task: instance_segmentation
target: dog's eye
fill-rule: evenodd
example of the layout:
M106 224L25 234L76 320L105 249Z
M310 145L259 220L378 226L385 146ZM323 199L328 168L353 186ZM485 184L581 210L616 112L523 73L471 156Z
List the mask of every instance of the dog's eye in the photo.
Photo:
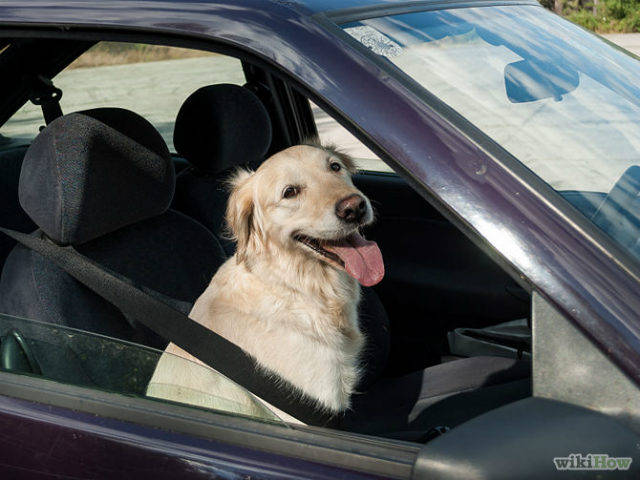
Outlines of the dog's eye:
M336 162L332 162L330 165L331 171L332 169L335 173L336 172L340 171L342 167L341 166L340 164Z
M300 188L296 186L288 186L284 189L283 194L283 198L292 198L298 195L300 191Z

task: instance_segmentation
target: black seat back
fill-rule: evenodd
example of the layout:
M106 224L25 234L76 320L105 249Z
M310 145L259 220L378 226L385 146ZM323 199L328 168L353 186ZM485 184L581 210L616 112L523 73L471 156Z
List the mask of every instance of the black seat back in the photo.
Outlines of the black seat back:
M258 97L246 88L229 84L221 84L202 87L190 95L181 107L175 122L174 144L178 153L191 164L178 175L174 203L174 208L197 220L220 238L227 254L233 254L235 247L233 243L224 239L224 215L229 194L225 184L232 171L240 166L255 168L262 162L271 142L271 124L268 113Z
M71 245L81 253L113 271L188 305L194 302L203 291L225 256L217 239L203 226L182 214L168 209L174 193L175 177L172 161L165 143L152 125L138 115L122 109L98 109L67 115L55 120L36 138L25 156L20 177L19 196L21 205L39 228L34 235L44 235L58 244ZM168 342L142 326L130 323L118 310L39 255L18 245L13 249L4 266L0 283L0 309L4 313L81 329L164 349Z

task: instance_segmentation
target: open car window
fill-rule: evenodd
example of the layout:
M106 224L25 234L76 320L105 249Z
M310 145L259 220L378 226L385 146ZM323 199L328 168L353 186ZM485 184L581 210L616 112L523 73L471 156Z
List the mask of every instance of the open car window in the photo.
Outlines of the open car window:
M163 401L167 398L176 399L185 398L191 406L213 409L219 412L242 415L265 421L284 423L261 402L244 389L211 368L156 349L76 329L0 314L0 370L37 377L62 383L92 388L115 393ZM176 371L202 379L201 384L209 386L215 383L216 389L187 391L153 375L159 363Z
M381 245L390 270L377 300L372 291L361 307L364 336L375 340L361 361L371 379L385 379L386 388L408 398L424 384L436 388L427 394L439 397L438 382L423 376L421 372L441 363L442 352L455 358L487 355L487 351L447 348L443 332L458 329L467 318L483 320L468 326L481 327L507 319L520 320L527 315L529 299L525 291L516 299L508 289L513 282L502 271L482 261L482 256L399 176L364 173L354 175L354 185L377 204L377 220L365 234ZM24 368L16 368L17 360L3 368L54 381L128 395L166 399L188 405L271 421L293 422L287 416L252 397L245 389L197 362L87 332L95 331L89 320L96 319L114 326L114 330L95 329L110 333L129 321L99 306L77 302L78 309L72 312L67 305L76 301L65 277L52 279L51 297L65 300L37 311L32 307L42 295L37 289L24 292L25 309L9 306L4 313L80 327L83 332L6 317L2 331ZM148 288L164 292L173 298L191 302L201 294L225 255L218 255L213 237L219 225L205 223L213 217L210 207L224 207L229 199L221 195L212 198L207 194L218 191L220 177L194 169L184 170L175 186L172 179L163 184L174 199L205 192L199 200L202 211L174 201L171 211L124 226L102 212L81 214L72 211L69 216L86 221L88 226L100 219L116 224L93 240L75 239L71 245L95 244L85 250L87 256ZM129 108L128 119L138 114L152 122L170 144L172 139L173 122L182 102L192 91L211 83L232 81L221 75L239 61L205 53L201 56L117 65L77 64L54 78L55 85L63 90L62 113L97 107ZM428 417L411 414L408 401L400 410L386 408L366 414L361 423L343 424L345 430L418 442L431 426L409 427L407 419ZM340 125L315 106L314 111L322 143L332 143L354 156L360 170L391 171L387 166ZM110 202L108 213L123 198L122 212L126 212L139 191L158 192L156 181L147 189L141 178L135 186L122 181L139 157L124 155L132 150L127 141L117 154L122 158L121 168L88 172L97 185L118 186L121 193ZM28 103L4 128L16 128L15 136L34 135L43 122L40 108ZM193 85L179 84L185 70L176 67L199 62L213 62ZM20 213L17 190L38 176L30 174L16 176L13 168L8 198ZM172 91L167 93L166 78L151 85L142 73L157 66L176 82ZM436 334L430 329L415 329L415 312L443 319ZM33 275L31 259L12 256L11 271ZM5 292L20 290L30 281L18 274L7 276ZM527 345L503 350L510 365ZM486 290L476 285L489 285L495 290L495 305L486 306ZM190 384L203 385L195 390L174 381L179 374L196 380ZM384 405L373 388L366 400L374 408ZM80 206L95 205L87 200L96 189L84 189ZM79 192L83 179L74 178L64 183ZM528 396L528 383L522 382L515 395ZM130 86L140 85L139 98L129 98ZM119 75L117 88L104 90L115 75ZM127 333L124 339L144 343L140 336ZM445 284L440 281L443 271L456 280ZM255 85L255 72L247 68L250 87ZM52 186L63 177L52 175L45 183ZM162 109L163 102L175 102L170 113ZM529 376L526 363L514 375ZM29 155L22 167L35 164L35 156ZM394 318L394 339L389 333L389 318ZM456 369L468 368L465 362L450 364ZM43 195L34 195L34 203L47 201ZM159 335L182 345L187 344L167 335ZM529 334L526 322L521 322L524 337ZM91 162L77 161L80 171ZM76 87L81 91L75 104L73 94ZM456 372L444 375L449 379L459 378ZM264 99L279 99L275 91ZM55 130L48 126L40 138ZM84 102L91 93L97 101ZM125 128L123 139L133 139ZM223 364L209 363L225 372ZM294 416L295 412L270 402ZM94 204L106 204L103 195ZM47 313L55 309L61 319ZM194 138L194 142L206 142L206 138ZM72 160L60 157L60 165ZM123 178L109 176L119 171ZM246 384L229 373L241 386ZM30 188L39 193L40 184ZM45 153L40 161L51 160ZM459 385L444 393L456 392ZM23 229L33 232L35 225Z
M173 152L173 129L178 110L186 98L199 87L212 84L225 83L244 85L245 79L241 62L236 58L204 51L162 46L113 42L100 42L83 54L52 80L63 93L60 103L64 114L94 108L117 106L137 112L151 122L162 135L169 148ZM0 133L5 139L4 146L28 145L44 124L41 107L29 101L0 128Z
M352 156L356 160L358 169L369 171L388 172L392 173L394 171L376 155L339 123L314 103L310 101L312 112L318 133L319 140L323 143L338 145L342 150Z

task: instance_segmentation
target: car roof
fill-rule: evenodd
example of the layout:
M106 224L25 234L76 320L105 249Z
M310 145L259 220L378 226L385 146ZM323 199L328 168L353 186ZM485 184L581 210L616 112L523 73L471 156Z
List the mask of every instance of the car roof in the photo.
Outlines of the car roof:
M117 20L118 17L127 15L138 11L142 8L164 10L169 8L173 11L191 11L195 8L201 8L205 14L208 6L223 5L236 5L240 7L250 6L254 9L272 15L282 11L282 7L296 11L300 14L312 15L316 13L343 10L352 10L365 11L371 8L378 8L402 6L407 7L434 4L442 4L442 0L414 0L410 1L394 0L252 0L196 0L192 1L178 0L134 0L126 2L119 0L37 0L26 3L22 0L7 0L0 5L3 14L8 13L7 6L15 17L33 8L42 9L42 21L49 23L55 23L57 14L52 16L44 13L47 8L61 8L63 13L65 7L72 7L80 11L99 8L112 10L112 14L102 20Z
M382 5L407 4L416 3L428 3L426 2L417 0L410 2L395 0L296 0L288 2L287 0L273 0L277 3L287 3L303 5L311 11L316 12L322 12L355 8L364 8ZM429 3L434 3L438 0L433 0Z
M377 6L401 4L439 3L439 0L432 0L428 1L420 0L405 1L399 0L265 0L253 2L257 10L268 11L279 6L284 6L292 8L301 7L313 12L318 12L356 8L365 8L371 6ZM143 5L151 5L156 4L160 6L185 4L185 8L194 4L240 4L247 3L240 0L196 0L187 2L183 0L135 0L124 2L117 0L38 0L32 1L27 4L23 1L17 0L4 1L2 5L19 4L25 7L32 5L40 7L72 5L78 7L82 5L117 3L119 8L125 12L131 9L136 9Z
M132 0L125 2L121 0L34 0L27 2L23 0L5 0L0 3L0 25L25 24L48 26L72 25L152 28L159 30L170 30L188 35L201 33L208 28L208 20L223 11L233 11L232 15L235 19L257 14L264 19L263 23L295 18L301 19L324 13L333 20L352 21L372 15L372 11L388 14L392 11L398 13L417 9L446 8L456 8L464 6L499 4L529 4L539 6L537 0L414 0L410 1L392 0L188 0Z

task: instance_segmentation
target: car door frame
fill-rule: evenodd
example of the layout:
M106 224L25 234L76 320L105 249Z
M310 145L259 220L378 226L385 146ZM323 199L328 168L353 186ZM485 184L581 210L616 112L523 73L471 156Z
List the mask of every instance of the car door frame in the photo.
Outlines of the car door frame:
M276 472L278 463L287 458L304 461L319 473L322 469L316 465L334 468L332 475L340 471L372 478L409 478L419 447L411 443L356 434L314 426L274 425L253 419L142 398L136 398L0 371L0 397L6 397L0 403L0 416L10 417L17 414L26 418L32 417L54 429L53 416L46 419L36 413L47 406L62 409L59 417L74 416L79 412L97 415L96 423L100 424L100 418L116 420L112 427L118 430L117 437L125 448L152 448L153 442L133 447L135 437L139 443L142 426L183 434L182 444L185 449L193 438L202 438L257 452L269 453L273 462ZM17 35L34 38L74 38L96 41L124 41L159 44L213 51L238 58L258 65L263 62L247 53L219 44L132 31L105 32L83 31L73 33L56 31L45 33L29 25L1 32L3 36ZM80 428L90 429L97 428L86 422L72 422ZM215 452L211 450L209 457L210 462L217 462ZM185 450L177 446L171 455ZM303 479L304 471L300 470L295 474ZM19 403L12 403L7 399L15 399ZM230 466L220 464L222 469ZM60 425L61 430L68 425Z
M627 263L624 255L573 209L514 159L507 156L461 119L456 119L433 99L425 100L410 80L385 77L384 84L369 86L368 95L385 91L391 95L384 102L390 102L403 98L405 120L408 124L423 114L423 125L446 136L452 144L463 150L463 154L452 157L443 154L443 159L453 158L454 164L447 165L448 173L433 160L428 164L433 175L425 178L424 165L417 162L418 141L404 151L382 135L380 122L369 132L365 120L352 121L355 103L332 104L324 92L315 90L303 79L296 83L304 94L339 120L367 146L393 167L422 195L441 210L454 224L497 259L499 263L530 290L532 284L537 284L546 298L586 331L599 347L605 350L619 348L620 352L614 359L637 382L640 369L635 363L640 350L633 335L623 329L625 325L619 317L611 314L606 317L597 309L604 304L598 300L590 303L572 288L563 287L559 280L545 281L543 268L524 276L523 261L539 252L551 269L559 264L556 258L540 250L547 245L543 241L533 244L538 250L528 251L526 256L518 257L505 249L499 238L491 234L496 222L482 225L468 197L457 197L441 188L448 186L437 183L444 178L459 180L461 185L470 186L470 191L479 192L483 189L467 181L479 170L500 171L498 176L505 181L495 206L516 192L519 196L518 201L509 202L509 217L516 220L522 213L515 207L520 203L523 207L540 207L534 216L550 219L537 227L542 229L553 221L559 224L557 239L561 244L568 244L571 236L576 236L576 245L581 253L587 254L590 265L597 263L602 266L603 280L618 287L621 294L632 292L631 302L624 307L631 310L640 302L634 288L639 284L636 263ZM331 22L318 16L314 25L321 23L328 33L339 39L344 50L342 58L362 62L360 75L375 70L382 75L386 70L372 62L367 52L344 34ZM278 68L274 60L265 54L261 59L266 67ZM186 40L184 36L175 41L183 46L199 44L197 40ZM514 232L523 232L515 220L511 224ZM436 147L428 147L422 154L435 152ZM575 309L580 309L589 315L577 316ZM208 36L205 43L216 41L212 36ZM576 278L589 279L583 272ZM190 32L191 38L204 35ZM364 62L372 63L364 68ZM333 52L337 51L337 40ZM168 38L159 34L158 38ZM285 77L290 73L283 71Z
M123 445L125 449L152 449L170 435L179 434L173 441L175 445L165 451L167 456L180 457L197 438L269 455L261 457L264 471L269 471L269 462L273 462L272 469L277 472L284 459L299 460L304 464L314 464L341 471L367 475L377 478L409 478L419 447L410 443L342 432L324 428L281 424L260 421L246 417L181 405L173 402L133 397L6 372L0 372L0 418L18 415L44 423L41 429L72 428L90 433L99 430L105 419L109 419L109 432L97 432ZM214 449L207 451L205 447L200 453L212 467L218 464L220 468L237 471L232 462L221 462ZM20 431L12 448L21 451L30 440L33 432L29 431L19 442ZM144 439L149 429L161 430L157 438ZM53 412L51 416L42 415L42 411ZM5 446L5 456L10 450L11 446ZM304 477L304 469L295 473ZM311 469L322 470L311 465Z

